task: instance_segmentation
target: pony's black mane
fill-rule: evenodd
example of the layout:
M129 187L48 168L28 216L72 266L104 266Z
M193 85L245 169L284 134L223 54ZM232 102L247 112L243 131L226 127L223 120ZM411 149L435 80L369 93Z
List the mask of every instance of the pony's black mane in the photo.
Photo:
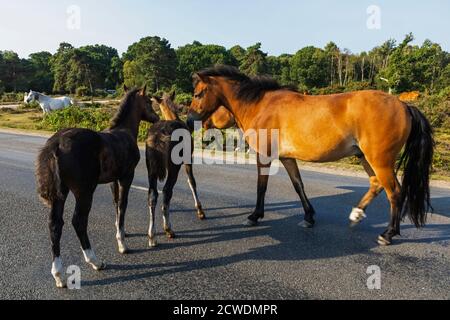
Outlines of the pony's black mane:
M263 76L249 77L241 72L236 68L231 66L217 65L217 66L203 70L197 73L202 77L223 77L229 80L237 82L238 86L236 88L236 98L248 103L258 102L266 92L280 90L287 90L297 92L295 88L291 86L282 86L274 79L268 76ZM194 76L194 86L198 83L199 79Z
M127 119L132 108L130 106L134 104L134 102L137 92L138 94L139 89L136 88L129 91L121 103L117 112L113 119L112 118L110 129L115 129L118 127Z

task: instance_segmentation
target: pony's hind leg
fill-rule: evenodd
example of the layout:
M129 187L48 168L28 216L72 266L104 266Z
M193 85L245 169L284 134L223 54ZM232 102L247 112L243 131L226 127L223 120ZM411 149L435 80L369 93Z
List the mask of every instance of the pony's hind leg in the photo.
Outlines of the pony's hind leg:
M295 159L282 159L281 161L287 171L296 191L300 197L305 213L305 219L301 226L308 228L312 228L315 223L314 217L315 211L308 198L304 190L304 186L297 163Z
M169 166L167 182L166 183L163 190L163 203L162 207L164 226L164 231L168 238L171 239L175 238L175 234L172 228L170 221L170 204L173 194L173 189L177 181L179 172L181 167L176 165Z
M159 195L157 187L158 183L158 178L154 176L149 176L149 191L148 196L149 216L150 220L149 225L148 235L149 239L149 245L152 249L157 246L155 227L156 229L155 221L156 207Z
M384 246L392 244L392 238L400 234L401 210L400 199L401 201L401 189L400 184L395 174L394 167L374 168L378 179L385 190L389 201L391 206L391 211L389 227L383 234L379 236L378 241L379 244Z
M363 166L370 178L370 189L360 201L359 203L352 211L349 218L350 219L351 227L358 225L366 216L365 211L368 207L379 194L383 191L383 187L380 183L374 171L370 165L365 157L362 157L361 160Z
M125 217L126 211L128 204L128 199L129 193L134 176L134 173L128 177L119 181L118 184L118 204L116 214L116 230L117 228L116 237L116 241L117 239L119 253L124 254L128 253L128 249L125 243Z
M94 269L98 271L102 270L106 267L104 263L99 260L96 256L91 246L88 235L87 231L88 227L88 222L89 214L91 209L93 198L93 191L87 193L75 194L76 202L75 210L72 221L73 226L80 241L83 252L84 257L86 262L91 265Z
M63 266L61 258L60 249L60 243L64 222L63 217L65 201L66 201L67 193L64 195L64 199L59 199L54 201L51 206L51 210L49 218L49 227L53 259L51 272L55 280L57 288L65 288L66 284L64 280L64 273Z
M197 191L197 186L195 178L193 174L193 168L192 164L189 164L185 165L186 172L188 176L188 182L192 192L194 198L195 204L195 206L197 210L197 215L200 220L202 220L206 219L206 216L203 210L202 205L199 199Z

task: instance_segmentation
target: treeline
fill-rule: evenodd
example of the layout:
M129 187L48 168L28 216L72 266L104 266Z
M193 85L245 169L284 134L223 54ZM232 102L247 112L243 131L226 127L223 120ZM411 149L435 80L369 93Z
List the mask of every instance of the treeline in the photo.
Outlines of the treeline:
M120 88L124 82L128 86L142 86L145 82L153 92L163 90L174 89L180 93L190 93L192 89L191 78L192 73L201 69L218 64L234 65L248 75L269 75L279 80L282 84L295 86L301 91L314 94L338 92L372 88L398 93L408 91L420 91L432 94L439 92L450 85L450 54L442 49L440 45L427 40L420 46L412 45L413 35L409 33L401 43L389 40L368 52L355 54L346 49L339 48L335 43L331 42L324 48L306 47L293 54L284 54L280 56L270 56L261 50L260 42L246 49L238 46L228 49L219 45L204 45L197 41L174 50L168 40L157 37L147 37L131 45L121 57L116 49L102 45L87 46L76 48L67 43L62 43L54 55L47 52L39 52L30 55L28 59L20 59L16 53L8 51L0 52L0 93L25 91L31 89L46 93L93 95L100 90Z

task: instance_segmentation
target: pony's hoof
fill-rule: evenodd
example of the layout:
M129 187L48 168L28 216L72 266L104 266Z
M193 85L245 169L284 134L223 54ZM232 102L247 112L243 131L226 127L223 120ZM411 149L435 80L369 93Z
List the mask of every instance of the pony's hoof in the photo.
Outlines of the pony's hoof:
M64 279L55 279L56 285L57 288L59 289L63 289L67 288L67 284L62 280Z
M105 270L107 266L105 262L101 262L101 263L97 265L98 264L91 264L91 265L95 271L101 271Z
M157 239L149 239L149 247L152 248L156 248L158 245L157 241L155 240Z
M305 220L301 222L300 225L302 227L306 229L310 229L314 227L314 223L309 222Z
M258 221L250 220L252 219L247 219L247 220L244 224L245 226L250 227L254 227L258 225Z
M204 210L200 210L197 212L197 216L199 220L205 220L206 218L206 216L204 212L202 211Z
M390 246L392 243L392 241L384 238L385 237L381 235L378 237L378 241L377 241L380 246Z
M170 239L175 239L176 235L172 230L165 230L165 232L166 236Z
M351 222L351 225L354 226L358 225L361 222L367 217L364 210L357 208L353 208L349 218Z
M129 253L129 250L125 244L119 244L119 253L124 255Z

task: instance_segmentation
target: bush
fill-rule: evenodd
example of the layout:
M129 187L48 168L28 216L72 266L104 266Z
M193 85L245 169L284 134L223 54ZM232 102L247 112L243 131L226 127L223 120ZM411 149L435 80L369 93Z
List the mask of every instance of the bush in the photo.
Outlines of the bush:
M108 94L105 90L97 89L96 89L94 93L94 96L97 97L101 98L105 98Z
M185 93L181 93L176 96L175 103L180 104L178 105L183 105L188 106L191 104L192 100L192 95L190 94Z
M424 112L434 128L443 128L450 129L450 87L447 87L438 94L434 95L423 96L417 103L418 107Z
M61 110L55 111L45 116L40 125L40 129L52 131L57 131L68 128L84 128L99 131L103 130L109 127L111 119L113 115L113 109L101 109L89 108L71 107Z
M15 103L19 103L23 102L24 98L24 93L18 93L13 92L9 93L4 93L1 98L1 102Z
M113 108L89 108L71 107L61 110L55 111L45 116L41 123L38 125L38 129L56 132L57 131L68 128L81 128L90 129L96 131L102 131L110 127L111 120L117 110ZM146 139L148 130L151 125L145 122L142 122L138 134L138 140L142 142Z
M76 96L81 97L85 97L89 95L90 93L90 89L85 86L81 86L76 89Z

